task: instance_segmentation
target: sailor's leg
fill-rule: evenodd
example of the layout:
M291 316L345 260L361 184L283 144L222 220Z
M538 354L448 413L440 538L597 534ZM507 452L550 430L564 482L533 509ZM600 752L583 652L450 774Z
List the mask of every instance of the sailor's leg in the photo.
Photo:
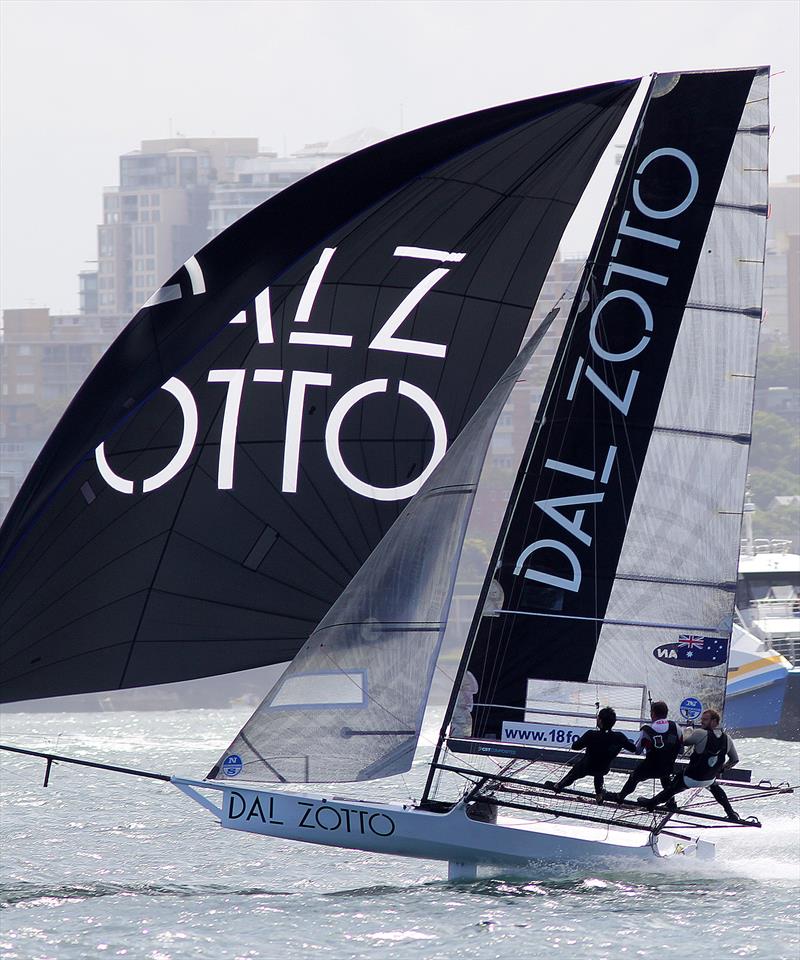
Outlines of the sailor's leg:
M468 738L472 736L472 719L471 712L463 710L455 710L452 715L449 736L455 738Z
M627 796L633 792L637 785L647 778L642 775L642 764L633 770L617 796L618 801L624 800Z
M673 796L665 801L665 805L670 811L678 811L678 806ZM663 792L669 789L670 781L669 775L664 775L659 777Z
M646 801L644 804L648 809L652 809L657 806L671 800L679 793L687 789L683 776L678 774L670 783L667 787L657 794L650 800Z
M579 769L579 765L577 765L570 770L565 775L554 787L554 790L558 791L562 790L573 783L580 778L582 774Z
M603 803L604 793L604 775L600 774L596 774L593 776L595 795L598 804Z
M715 782L708 787L709 791L715 799L723 808L727 817L731 820L738 822L741 819L732 806L725 792L721 786Z
M581 757L558 783L552 788L556 791L562 790L573 783L577 780L586 775L586 765L585 758Z

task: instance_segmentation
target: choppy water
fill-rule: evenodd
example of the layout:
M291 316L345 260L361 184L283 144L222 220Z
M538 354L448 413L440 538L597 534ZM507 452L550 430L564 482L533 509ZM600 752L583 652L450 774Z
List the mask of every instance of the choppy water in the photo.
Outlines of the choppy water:
M468 883L447 883L443 863L394 859L222 831L211 816L166 784L62 765L53 771L51 786L42 790L43 761L2 754L2 847L0 851L0 960L111 958L173 960L187 958L297 960L311 957L452 960L567 958L774 958L796 960L800 953L798 906L800 827L798 796L783 796L759 805L764 829L727 831L719 838L717 862L671 861L640 867L531 866L524 875L496 875ZM12 714L3 718L2 742L167 773L202 776L231 740L248 711L185 710L166 713ZM800 781L800 747L776 741L739 741L742 758L759 776ZM421 763L408 776L378 788L385 799L419 795L424 770Z

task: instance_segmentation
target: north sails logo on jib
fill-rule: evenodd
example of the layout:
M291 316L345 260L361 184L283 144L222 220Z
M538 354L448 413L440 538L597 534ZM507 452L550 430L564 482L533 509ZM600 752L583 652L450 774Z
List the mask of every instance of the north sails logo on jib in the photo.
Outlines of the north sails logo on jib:
M223 760L222 769L225 776L232 777L240 775L243 769L243 763L242 758L238 755L229 755Z

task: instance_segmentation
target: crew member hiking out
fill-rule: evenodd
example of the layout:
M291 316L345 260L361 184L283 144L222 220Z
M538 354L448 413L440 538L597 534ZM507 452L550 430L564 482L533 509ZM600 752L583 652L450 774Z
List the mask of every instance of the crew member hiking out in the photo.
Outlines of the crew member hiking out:
M663 701L653 701L650 709L651 723L642 725L636 741L637 752L644 752L644 759L632 772L618 794L606 794L609 799L623 801L631 794L639 783L652 779L659 779L662 787L667 788L674 770L675 761L681 751L681 734L676 724L668 718L668 705ZM676 801L671 800L667 802L668 809L677 809Z
M559 792L580 778L591 775L594 779L595 795L598 803L602 803L603 797L604 776L609 772L612 762L623 748L631 752L636 752L636 747L625 734L612 729L616 721L616 714L612 707L604 707L597 713L597 729L586 732L572 743L572 750L585 749L585 755L577 761L558 783L546 782L545 786Z
M706 787L722 807L730 820L740 823L741 819L733 809L725 792L715 781L723 773L739 762L738 753L731 737L719 728L720 716L714 709L708 709L701 714L699 730L686 729L683 735L683 745L693 747L688 765L684 773L676 775L668 786L650 800L640 801L649 811L670 800L683 790Z

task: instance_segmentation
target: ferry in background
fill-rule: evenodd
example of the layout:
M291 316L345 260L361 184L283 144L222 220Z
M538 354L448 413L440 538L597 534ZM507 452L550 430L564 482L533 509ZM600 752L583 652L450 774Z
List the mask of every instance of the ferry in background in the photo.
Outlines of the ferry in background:
M791 541L753 539L751 533L752 504L745 504L745 528L749 535L742 543L736 601L737 619L732 636L726 697L725 726L741 736L760 736L791 740L800 740L800 555L789 552Z

